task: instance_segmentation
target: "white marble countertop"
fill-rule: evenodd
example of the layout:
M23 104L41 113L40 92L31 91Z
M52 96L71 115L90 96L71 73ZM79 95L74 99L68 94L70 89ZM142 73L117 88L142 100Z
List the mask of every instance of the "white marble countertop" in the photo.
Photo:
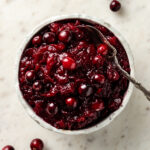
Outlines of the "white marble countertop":
M15 145L16 150L29 150L29 144L32 139L38 137L42 139L45 143L45 150L101 150L150 150L150 104L139 91L135 90L128 105L123 113L108 126L97 132L88 135L72 136L62 135L48 131L44 129L34 122L25 112L17 97L14 85L14 76L13 72L16 55L19 45L28 33L40 22L49 17L61 14L82 13L92 16L100 17L110 23L120 31L127 40L133 53L136 71L136 77L146 85L150 90L150 21L150 5L149 0L122 0L122 5L123 7L121 11L117 13L112 13L109 9L110 0L0 0L0 149L7 144Z

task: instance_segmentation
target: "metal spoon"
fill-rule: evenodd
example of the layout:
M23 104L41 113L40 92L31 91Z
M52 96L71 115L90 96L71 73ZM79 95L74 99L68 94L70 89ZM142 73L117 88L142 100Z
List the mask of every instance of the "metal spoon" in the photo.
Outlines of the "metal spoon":
M111 44L110 43L100 30L99 31L96 27L89 25L79 25L78 27L85 30L90 33L91 36L95 38L93 39L96 44L96 45L100 44L100 42L101 40L111 48L113 52L112 55L113 56L108 56L112 58L116 66L120 71L124 77L125 77L131 82L135 85L136 88L143 92L143 93L150 102L150 91L147 89L139 82L134 78L130 76L130 74L123 69L120 65L119 63L116 54L117 56L117 51L115 47Z

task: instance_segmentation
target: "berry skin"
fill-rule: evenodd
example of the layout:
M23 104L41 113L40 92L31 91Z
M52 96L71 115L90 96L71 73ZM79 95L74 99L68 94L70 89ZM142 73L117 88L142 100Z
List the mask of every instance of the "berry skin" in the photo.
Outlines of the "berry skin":
M2 150L16 150L10 145L6 145L8 146L3 147Z
M95 74L93 78L94 80L102 84L105 82L105 77L103 75L99 74Z
M97 48L97 53L103 55L107 55L108 51L108 46L105 44L100 44Z
M33 70L29 70L31 71L27 71L25 75L25 77L27 81L31 81L35 79L35 74Z
M85 92L86 92L88 88L86 84L81 84L78 89L79 94L85 94Z
M116 46L118 44L117 39L115 36L108 36L107 39L110 43L111 44L114 46Z
M71 33L68 31L64 30L60 32L58 36L58 37L61 42L68 43L71 39Z
M48 114L52 116L56 114L57 114L58 110L58 108L56 104L52 102L50 104L49 102L46 109L48 113Z
M43 36L43 40L47 43L49 43L47 44L51 43L55 42L55 34L52 32L46 32Z
M42 85L41 85L40 81L37 81L33 83L33 89L36 91L40 91L42 89Z
M65 57L64 59L63 57L62 64L65 69L72 70L74 70L76 68L76 64L74 60L75 59L73 59L70 57Z
M36 139L32 140L32 141L30 145L31 150L43 150L44 145L42 140L40 139Z
M93 62L94 65L103 65L104 61L103 57L100 55L98 55L94 57L92 62Z
M77 102L75 98L67 98L65 101L67 106L73 108L75 108L77 106Z
M116 0L113 0L110 5L110 9L115 12L120 10L121 6L120 2Z
M32 44L35 45L40 45L42 41L42 37L39 35L35 36L32 40Z

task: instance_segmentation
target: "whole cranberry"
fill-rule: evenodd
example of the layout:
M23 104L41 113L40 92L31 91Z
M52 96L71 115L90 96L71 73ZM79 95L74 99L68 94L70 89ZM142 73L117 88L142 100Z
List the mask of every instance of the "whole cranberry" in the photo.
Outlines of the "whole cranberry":
M103 65L104 61L103 57L100 55L98 55L94 57L92 63L95 65Z
M116 0L113 0L110 4L110 9L115 12L119 10L120 10L121 6L120 2Z
M51 32L47 32L43 35L43 39L46 43L50 44L48 43L52 43L55 42L56 37L55 39L55 33Z
M3 147L2 150L16 150L10 145L6 145L8 146Z
M108 51L108 46L105 44L100 44L97 48L97 53L103 55L107 55Z
M62 64L64 68L69 70L73 70L77 67L76 66L75 60L68 56L68 57L63 58L62 60Z
M105 82L105 78L104 75L99 74L95 74L93 78L94 80L102 84Z
M46 109L48 113L48 114L53 116L53 115L57 114L58 110L58 108L56 104L52 102L48 103L48 104Z
M33 89L36 91L40 91L42 89L42 85L41 85L40 81L35 81L33 84Z
M35 79L35 74L34 70L29 70L31 71L27 71L25 75L25 77L27 81L31 81Z
M57 46L58 50L62 51L63 50L65 49L65 45L63 43L59 43Z
M77 102L75 98L69 97L71 98L67 98L65 101L68 107L75 108L77 106Z
M32 141L30 145L31 150L42 150L44 146L43 141L40 139L36 139L32 140Z
M81 84L78 89L79 94L85 94L85 92L86 92L88 88L86 84Z
M117 44L117 38L114 36L108 36L107 39L110 43L111 44L114 46L118 45Z
M42 41L42 37L40 35L36 35L38 36L33 37L32 42L33 45L40 45Z
M59 40L62 42L68 43L71 39L71 35L70 31L64 30L60 32L58 36Z

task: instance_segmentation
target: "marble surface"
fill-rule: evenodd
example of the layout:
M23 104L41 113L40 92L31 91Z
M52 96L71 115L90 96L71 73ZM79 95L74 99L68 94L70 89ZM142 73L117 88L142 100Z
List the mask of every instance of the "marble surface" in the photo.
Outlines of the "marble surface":
M149 17L150 15L150 7L149 0L122 0L121 2L123 7L121 11L113 14L109 9L110 0L0 0L0 149L7 144L15 145L16 150L29 150L29 144L32 139L38 137L44 140L45 146L45 150L55 150L59 149L64 150L132 150L150 150L150 103L145 98L142 93L135 89L130 101L123 113L108 126L99 131L88 135L74 136L62 135L48 131L35 123L25 112L17 97L14 85L14 64L18 47L27 34L39 23L45 19L55 15L77 13L83 13L92 16L100 17L110 23L120 31L127 40L133 53L136 71L136 78L141 81L150 89L150 77L149 79L150 71L150 29L149 31L150 23Z

